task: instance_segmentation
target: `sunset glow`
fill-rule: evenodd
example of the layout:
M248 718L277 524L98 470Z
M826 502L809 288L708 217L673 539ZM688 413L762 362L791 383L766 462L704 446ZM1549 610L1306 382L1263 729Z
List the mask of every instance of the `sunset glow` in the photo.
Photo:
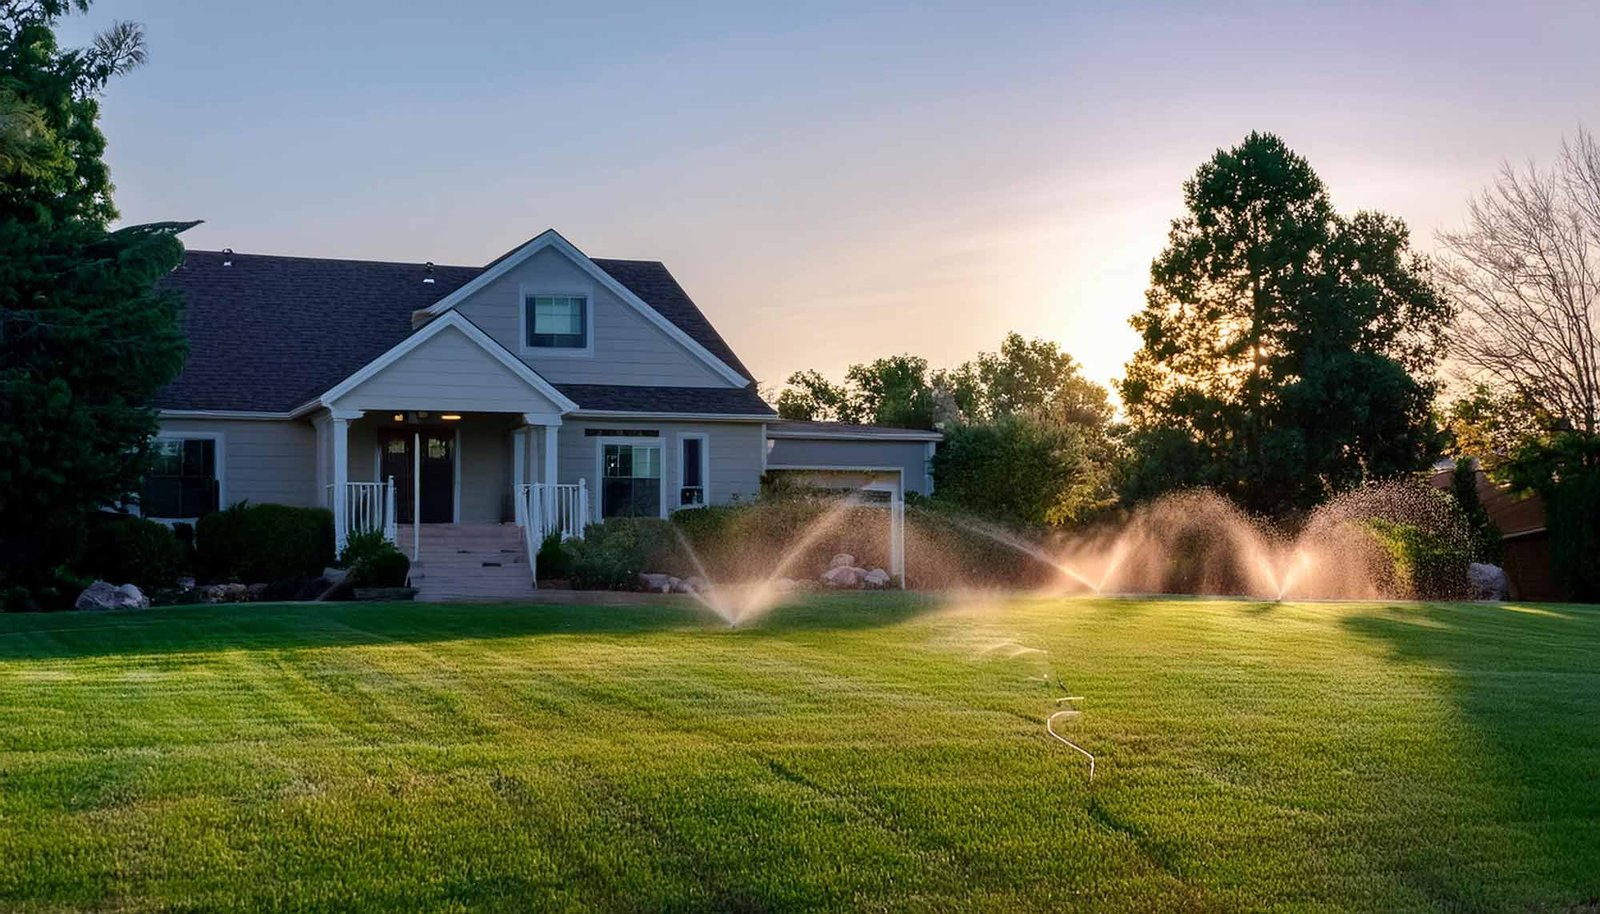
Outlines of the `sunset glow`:
M1192 165L1253 129L1276 131L1319 170L1341 211L1376 207L1406 219L1422 249L1461 219L1466 195L1490 179L1500 159L1548 158L1582 116L1600 110L1600 62L1589 43L1600 21L1593 4L1550 5L1535 19L1509 3L1456 8L1338 4L1290 11L1273 5L1164 4L1154 11L947 6L866 11L850 5L759 11L736 4L594 13L486 3L464 28L451 12L420 7L397 15L391 4L291 5L266 17L225 5L119 0L100 12L146 23L154 62L111 88L104 118L121 210L129 221L177 215L207 220L185 238L193 248L477 264L554 225L592 256L663 259L766 384L811 367L837 376L847 364L898 351L922 353L936 366L961 362L1013 330L1057 340L1100 381L1116 376L1137 342L1128 326Z

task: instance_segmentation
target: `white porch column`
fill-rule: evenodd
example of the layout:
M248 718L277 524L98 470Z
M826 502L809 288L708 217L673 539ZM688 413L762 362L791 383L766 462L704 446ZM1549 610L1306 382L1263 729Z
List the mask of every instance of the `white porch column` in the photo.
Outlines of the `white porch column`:
M330 409L332 445L332 476L333 492L332 507L335 523L336 552L343 550L348 538L348 520L349 422L362 416L360 410L350 410Z
M330 428L331 420L327 415L318 415L312 419L314 434L315 458L315 499L317 503L331 510L333 506L329 487L332 461L331 454Z
M543 425L544 435L542 452L543 462L543 482L552 485L557 484L558 468L558 437L560 421L558 418L553 424L547 424Z
M512 455L513 463L512 472L513 494L519 493L521 486L526 483L527 446L527 433L524 427L520 426L512 429Z

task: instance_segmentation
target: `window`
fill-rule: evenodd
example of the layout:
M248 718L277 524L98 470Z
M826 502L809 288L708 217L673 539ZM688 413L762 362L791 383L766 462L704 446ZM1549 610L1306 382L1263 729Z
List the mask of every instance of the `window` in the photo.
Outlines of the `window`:
M527 295L525 301L526 347L531 348L582 349L588 346L587 327L588 299L581 295Z
M702 435L685 435L680 438L680 485L678 507L698 507L706 504L706 479L708 475L708 451L706 438Z
M217 440L213 438L158 438L153 442L151 468L144 481L140 498L140 509L143 516L162 518L195 518L219 509L219 487L217 475Z
M631 516L661 516L661 449L658 443L645 445L618 443L604 443L602 447L602 484L601 499L602 517Z

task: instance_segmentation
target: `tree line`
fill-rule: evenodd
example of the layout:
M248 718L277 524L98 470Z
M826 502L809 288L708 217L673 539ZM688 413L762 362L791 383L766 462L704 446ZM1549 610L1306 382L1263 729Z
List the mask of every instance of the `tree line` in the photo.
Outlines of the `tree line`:
M998 350L950 370L931 370L923 358L901 354L850 367L839 384L812 370L793 374L776 399L783 417L942 429L947 435L934 464L938 498L1024 525L1076 523L1195 485L1219 490L1255 513L1289 519L1361 483L1426 471L1445 455L1546 500L1556 571L1574 597L1600 598L1600 245L1600 147L1581 129L1551 168L1506 169L1471 202L1467 227L1439 235L1440 253L1430 257L1415 250L1405 223L1381 212L1339 213L1311 165L1274 134L1254 133L1203 163L1183 186L1184 211L1172 221L1165 249L1153 260L1144 307L1131 318L1141 344L1115 385L1123 413L1115 415L1107 390L1082 376L1074 359L1053 343L1009 335Z

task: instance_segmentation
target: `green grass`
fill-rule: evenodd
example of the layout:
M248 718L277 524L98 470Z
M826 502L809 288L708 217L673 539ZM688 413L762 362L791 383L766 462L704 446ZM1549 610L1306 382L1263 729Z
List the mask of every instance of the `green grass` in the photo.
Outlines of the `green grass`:
M680 607L448 607L401 604L188 608L127 614L0 616L0 910L852 910L1596 910L1600 893L1600 610L1565 606L1282 604L1181 600L1014 600L958 607L915 597L880 595L818 600L732 633ZM1073 732L1101 761L1092 787L1082 758L1046 737L1042 724L1062 687L1085 698Z

